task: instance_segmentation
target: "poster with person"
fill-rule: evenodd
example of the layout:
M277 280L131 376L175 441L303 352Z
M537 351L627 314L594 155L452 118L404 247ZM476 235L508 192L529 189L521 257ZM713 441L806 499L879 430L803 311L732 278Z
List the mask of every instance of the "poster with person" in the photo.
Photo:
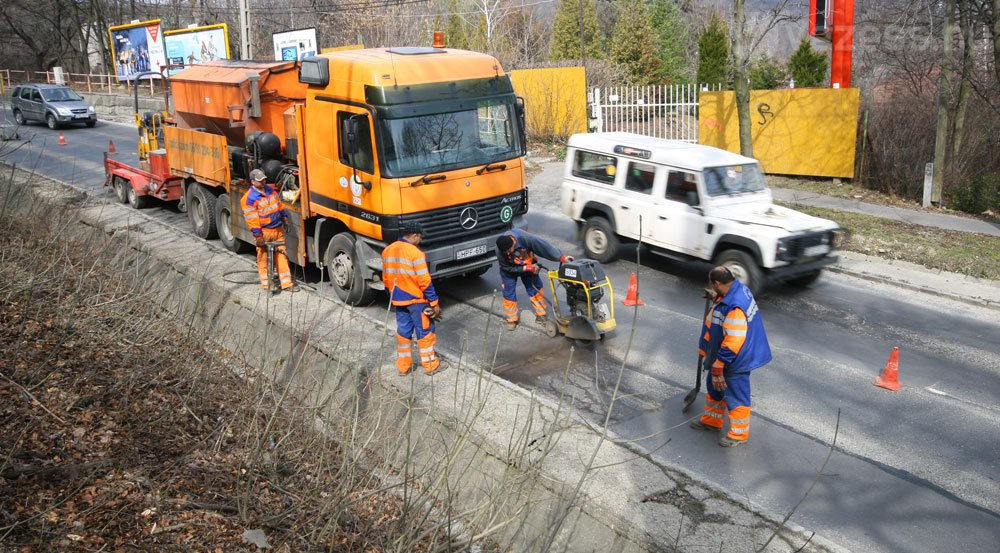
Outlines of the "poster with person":
M227 24L222 23L206 26L192 26L185 29L172 30L164 32L164 43L168 67L167 74L171 75L191 65L201 64L218 59L231 59Z
M109 32L112 56L115 64L118 82L134 80L141 74L145 72L154 72L142 77L148 79L160 79L160 70L165 61L163 42L161 32L160 19L140 22L136 21L128 24L110 27Z

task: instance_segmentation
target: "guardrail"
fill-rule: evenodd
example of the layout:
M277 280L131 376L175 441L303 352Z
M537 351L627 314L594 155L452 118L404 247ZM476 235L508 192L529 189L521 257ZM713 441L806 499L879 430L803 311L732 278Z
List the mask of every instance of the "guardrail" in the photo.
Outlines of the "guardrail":
M131 81L118 81L117 75L111 74L93 74L46 71L37 71L0 69L0 94L8 92L4 89L25 83L35 83L64 84L80 92L97 93L126 93L131 95L136 84ZM162 83L156 79L149 79L139 83L139 91L140 95L149 97L162 96Z

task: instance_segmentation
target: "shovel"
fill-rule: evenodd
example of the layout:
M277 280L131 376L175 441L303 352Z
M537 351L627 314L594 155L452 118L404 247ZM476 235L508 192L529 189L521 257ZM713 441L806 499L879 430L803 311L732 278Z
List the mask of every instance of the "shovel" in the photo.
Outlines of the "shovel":
M699 395L701 389L703 365L704 356L699 355L697 365L696 373L697 377L696 382L696 387L692 390L688 392L684 398L682 413L686 413ZM706 302L702 321L707 317L714 295L712 291L706 290L705 294Z

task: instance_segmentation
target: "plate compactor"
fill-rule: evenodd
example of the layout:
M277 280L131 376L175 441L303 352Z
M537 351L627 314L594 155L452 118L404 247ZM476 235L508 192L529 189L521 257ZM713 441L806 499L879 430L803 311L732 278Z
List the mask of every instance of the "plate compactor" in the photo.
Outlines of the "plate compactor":
M588 342L602 339L606 333L615 329L613 288L600 263L586 258L562 263L557 270L546 271L552 293L554 318L548 320L545 324L546 333L552 338L562 334L571 339ZM560 289L564 290L565 306L559 305Z

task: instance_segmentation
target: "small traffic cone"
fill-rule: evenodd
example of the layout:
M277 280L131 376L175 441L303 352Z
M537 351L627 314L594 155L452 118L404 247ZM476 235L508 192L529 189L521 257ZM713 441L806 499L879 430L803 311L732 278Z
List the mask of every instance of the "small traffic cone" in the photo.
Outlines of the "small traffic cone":
M626 299L623 300L623 304L628 306L644 305L644 302L638 298L637 281L635 272L631 273Z
M112 140L109 140L108 154L114 154L116 153L116 149L114 145Z
M873 384L880 387L893 391L897 391L901 388L901 384L898 379L898 357L899 347L894 347L886 364L879 377L874 380Z
M67 142L62 132L59 133L59 138L58 145L67 145Z

